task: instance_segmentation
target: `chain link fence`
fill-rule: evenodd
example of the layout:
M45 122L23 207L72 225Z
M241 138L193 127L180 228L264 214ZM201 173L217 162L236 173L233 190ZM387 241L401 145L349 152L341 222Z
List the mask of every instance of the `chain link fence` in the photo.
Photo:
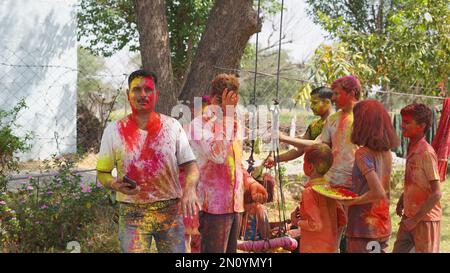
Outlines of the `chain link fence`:
M25 101L26 107L19 112L17 118L17 125L14 129L14 134L21 138L28 133L32 132L31 148L27 153L18 154L23 162L22 169L34 169L38 165L30 161L37 162L48 158L53 154L79 153L85 156L87 160L82 168L91 168L95 166L95 155L98 151L103 130L109 120L118 120L130 112L126 96L127 80L128 73L140 67L139 60L134 53L122 53L108 59L95 56L79 48L77 53L73 56L67 56L67 64L42 63L41 52L34 50L30 51L23 48L12 50L2 45L0 49L0 107L3 111L10 111L21 101ZM9 121L3 120L4 124Z

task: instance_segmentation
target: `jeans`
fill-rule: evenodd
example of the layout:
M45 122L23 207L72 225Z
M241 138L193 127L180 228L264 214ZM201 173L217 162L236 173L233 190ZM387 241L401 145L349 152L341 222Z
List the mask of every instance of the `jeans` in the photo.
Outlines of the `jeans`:
M185 231L183 223L182 216L179 212L179 207L178 203L173 204L165 208L152 209L148 204L141 205L121 203L119 209L119 234L120 248L122 253L146 253L150 252L153 237L156 243L156 247L159 253L185 253Z

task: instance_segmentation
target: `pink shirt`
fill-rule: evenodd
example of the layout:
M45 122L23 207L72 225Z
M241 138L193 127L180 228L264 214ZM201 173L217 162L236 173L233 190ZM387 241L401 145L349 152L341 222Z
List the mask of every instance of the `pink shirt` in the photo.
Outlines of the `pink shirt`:
M200 178L197 190L199 199L202 205L201 210L211 214L224 214L238 212L244 212L244 179L252 179L242 165L243 140L235 135L228 141L219 128L215 130L213 122L203 117L197 117L191 123L189 137L190 135L190 143L199 164L200 172Z
M423 138L413 146L409 147L406 165L405 182L403 199L404 207L404 212L407 217L411 217L415 216L423 204L431 194L430 181L441 180L438 171L437 157L435 152L431 145L426 142L425 138ZM438 221L441 219L442 211L440 202L432 209L426 215L421 221Z

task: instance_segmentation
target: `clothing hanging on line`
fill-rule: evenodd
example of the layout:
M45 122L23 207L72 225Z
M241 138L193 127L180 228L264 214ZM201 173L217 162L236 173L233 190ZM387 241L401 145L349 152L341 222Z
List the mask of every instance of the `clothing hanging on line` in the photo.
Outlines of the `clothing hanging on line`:
M432 145L436 152L438 159L438 165L439 173L441 178L441 182L445 180L447 171L448 159L450 155L450 98L446 98L444 102L438 128L437 133L433 141Z

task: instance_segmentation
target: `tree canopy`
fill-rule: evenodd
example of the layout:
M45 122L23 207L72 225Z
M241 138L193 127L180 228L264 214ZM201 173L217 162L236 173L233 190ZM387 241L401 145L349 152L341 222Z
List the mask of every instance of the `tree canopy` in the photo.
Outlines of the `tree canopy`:
M411 1L405 0L385 1L381 0L375 1L317 1L308 1L310 8L310 13L316 22L320 24L329 32L331 37L343 43L351 55L360 54L360 62L372 69L375 73L368 73L362 79L365 84L379 84L385 88L396 89L403 92L433 94L439 93L438 86L447 83L450 71L450 6L447 0L439 0L431 1L423 0Z

